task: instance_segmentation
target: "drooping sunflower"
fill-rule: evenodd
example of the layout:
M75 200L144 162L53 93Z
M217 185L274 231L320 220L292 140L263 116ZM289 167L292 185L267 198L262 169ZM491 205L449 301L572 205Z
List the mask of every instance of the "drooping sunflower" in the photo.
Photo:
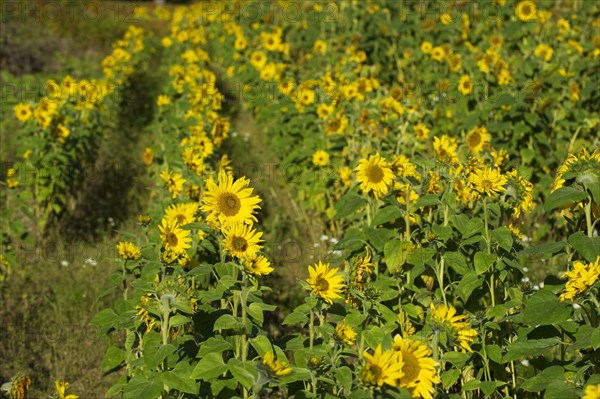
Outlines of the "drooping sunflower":
M470 131L466 138L466 142L469 149L471 151L475 154L479 154L483 149L486 146L490 143L491 136L486 127L480 126Z
M206 219L210 223L214 224L219 221L221 224L236 222L250 224L257 220L253 213L260 208L258 205L262 200L256 195L252 195L253 189L248 187L249 183L248 179L242 177L234 181L233 176L221 171L218 178L219 182L217 186L212 180L206 182L207 189L202 199L203 203L202 210L208 214Z
M165 212L165 217L170 223L175 222L181 226L191 223L195 221L195 216L199 209L199 203L183 203L181 204L173 204L168 207Z
M552 192L564 186L567 181L575 181L581 183L586 181L595 182L600 181L600 148L596 148L590 155L584 147L579 154L569 154L567 158L559 168L552 188Z
M264 354L262 361L262 364L268 368L268 370L276 376L283 376L288 375L293 371L287 362L281 361L275 358L274 353L270 351Z
M533 184L518 174L517 170L512 170L506 174L508 181L506 192L512 197L514 202L513 209L514 216L518 218L522 212L529 212L533 207L532 197L533 189Z
M355 170L357 173L357 179L364 194L368 194L372 190L376 198L380 198L387 193L389 188L392 184L394 179L394 174L388 162L378 154L372 155L367 159L362 159Z
M479 168L473 171L473 173L469 174L469 182L479 194L494 198L501 192L505 191L505 187L508 181L506 177L502 175L498 169L487 167L483 168Z
M265 257L261 255L250 257L244 259L243 264L244 269L249 273L255 276L259 276L266 275L270 274L273 270L270 261Z
M440 379L436 369L438 363L430 357L432 352L424 342L416 340L403 338L399 335L395 335L392 350L401 354L404 364L402 368L403 376L397 382L398 386L406 388L410 390L415 398L419 398L432 399L432 394L434 391L433 385L440 383Z
M430 303L431 315L431 320L434 329L444 328L448 334L449 341L451 346L456 346L460 347L462 351L472 351L470 345L474 340L477 335L476 330L472 329L466 315L456 315L456 308L452 306L447 307L443 304L438 305L437 307Z
M261 242L260 237L264 234L253 229L251 225L240 223L230 223L222 230L224 237L223 244L229 254L239 259L255 256L254 255L263 248L259 243Z
M119 242L117 245L117 249L120 255L123 260L138 260L141 256L141 251L139 247L135 244L131 242Z
M397 386L397 382L405 375L402 371L404 363L400 353L400 355L392 350L383 351L379 344L372 355L366 351L362 354L366 361L360 373L360 378L364 384L375 386L381 386L385 384L392 386Z
M165 218L163 218L159 227L161 234L162 246L165 251L177 255L185 252L185 250L191 247L190 230L184 230L179 228L179 224L176 222L170 222Z
M572 301L575 297L580 295L586 291L590 287L594 285L600 276L600 255L595 261L588 264L585 264L578 260L573 262L573 268L562 275L562 278L568 278L564 291L560 294L560 301Z
M339 269L337 268L329 268L329 264L324 264L320 261L313 266L309 266L309 277L307 280L314 294L319 296L324 299L327 303L332 304L334 299L342 297L339 294L345 286L342 276L338 273Z

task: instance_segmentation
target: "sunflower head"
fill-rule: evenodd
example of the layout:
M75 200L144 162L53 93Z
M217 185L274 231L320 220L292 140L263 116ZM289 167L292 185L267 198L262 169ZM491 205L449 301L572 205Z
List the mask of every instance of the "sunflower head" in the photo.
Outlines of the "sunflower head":
M376 198L380 198L387 193L393 182L394 178L394 174L388 162L378 154L372 155L367 159L362 159L359 163L358 167L355 169L357 177L361 190L366 194L372 191Z
M342 275L338 273L339 269L337 268L330 268L328 263L324 264L320 261L313 266L309 266L309 277L307 281L313 293L326 301L327 303L332 304L334 299L342 297L339 294L345 286Z

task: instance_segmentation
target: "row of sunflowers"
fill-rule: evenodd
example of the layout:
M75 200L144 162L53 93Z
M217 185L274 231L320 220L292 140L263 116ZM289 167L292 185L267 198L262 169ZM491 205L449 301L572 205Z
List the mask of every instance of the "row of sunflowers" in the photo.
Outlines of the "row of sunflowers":
M150 173L160 184L151 189L152 207L138 219L146 234L128 237L117 246L122 261L111 282L123 297L93 320L111 340L102 366L103 372L125 370L108 394L131 398L221 398L278 397L315 398L494 397L597 398L600 389L598 308L600 188L597 93L593 85L600 45L592 2L451 2L441 9L436 2L200 2L186 7L141 9L138 18L169 21L167 34L147 37L133 27L102 64L107 80L127 79L135 52L160 53L166 83L156 103L154 126L159 139L142 155ZM265 300L271 290L264 281L281 266L271 262L261 227L261 201L247 176L238 175L226 149L236 140L228 115L234 102L257 119L279 166L270 183L288 187L334 247L310 265L300 285L306 295L295 309ZM267 321L277 306L288 311L275 335L267 329ZM554 268L551 272L536 270L537 284L530 283L530 269Z

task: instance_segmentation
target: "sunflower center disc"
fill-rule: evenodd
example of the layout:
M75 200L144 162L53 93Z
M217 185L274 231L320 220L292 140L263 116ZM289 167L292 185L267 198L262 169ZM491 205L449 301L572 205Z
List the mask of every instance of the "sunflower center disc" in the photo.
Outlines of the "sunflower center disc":
M316 282L317 289L321 292L323 292L328 291L329 287L329 282L325 279L321 277L319 277Z
M221 211L225 216L235 216L239 211L241 207L241 203L239 199L235 194L229 193L224 193L219 197L218 204Z
M379 166L373 165L372 165L367 168L366 173L368 180L372 183L378 183L382 181L384 175L382 170Z
M176 234L172 232L171 232L167 234L166 239L167 243L172 247L176 247L178 243L178 239Z
M244 252L246 251L248 247L248 243L247 242L244 238L240 237L234 237L232 240L232 247L237 251Z

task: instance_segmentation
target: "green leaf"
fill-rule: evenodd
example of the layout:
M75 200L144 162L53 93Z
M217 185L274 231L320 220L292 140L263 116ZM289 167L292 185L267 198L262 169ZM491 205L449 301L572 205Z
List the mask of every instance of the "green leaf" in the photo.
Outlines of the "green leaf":
M252 364L248 362L244 363L237 359L233 358L228 361L229 369L235 379L246 388L249 389L255 384L258 378L257 370Z
M574 202L579 202L587 198L587 193L572 187L562 187L553 192L546 198L545 202L544 207L547 212L557 208L565 206L570 204Z
M372 225L375 226L387 223L394 220L402 218L402 211L398 207L390 205L383 208L379 210L379 211L374 217L372 221Z
M257 352L260 357L263 357L265 353L269 352L273 350L272 345L268 338L266 336L262 335L257 335L257 336L250 339L249 340L250 343L254 348Z
M439 198L435 195L433 194L429 194L422 197L421 197L415 202L414 207L416 209L427 206L433 206L441 203L440 202Z
M213 327L213 331L232 329L241 329L243 326L241 322L237 318L232 315L228 314L223 314L216 320Z
M486 397L490 397L495 391L498 386L501 386L505 384L505 383L498 381L482 381L480 384L480 388Z
M123 399L157 398L161 395L163 388L163 383L156 380L152 380L143 375L136 375L131 379L125 387L123 394Z
M282 324L285 325L294 324L298 324L303 325L308 322L308 316L305 314L301 312L297 311L294 311L288 315L283 321Z
M499 345L494 344L492 345L487 345L485 346L487 355L491 360L497 363L502 364L502 351Z
M472 354L460 352L451 351L443 354L444 361L450 362L455 367L459 369L463 367L471 358Z
M447 252L443 255L446 264L459 274L464 275L470 271L464 256L458 252Z
M394 239L387 242L384 246L384 256L387 267L391 272L397 272L406 262L408 256L408 252L400 239Z
M600 237L591 238L586 235L582 232L578 232L569 236L568 241L578 253L582 256L589 262L594 262L599 255L600 257Z
M223 358L221 353L212 352L207 354L197 363L192 372L191 377L197 380L200 379L208 381L217 377L225 372L229 367L224 363Z
M475 269L478 275L482 274L489 270L493 265L496 259L496 256L492 254L486 254L479 250L474 257L474 261Z
M225 341L225 339L221 336L217 336L215 337L211 337L205 341L200 344L200 348L196 357L200 358L204 357L207 353L219 353L228 350L233 349L233 345L229 342Z
M352 386L352 382L353 378L352 372L350 368L346 366L342 366L336 370L336 381L344 388L348 390L350 390Z
M460 372L461 371L456 368L452 368L448 370L441 373L441 379L444 386L447 389L454 385L457 381L460 376Z
M564 380L564 371L563 367L559 366L552 366L545 369L539 374L527 380L522 384L520 388L528 392L540 392L546 389L553 381L560 380Z
M335 208L336 212L334 219L337 220L341 219L353 214L365 204L366 200L361 196L354 194L348 193L343 197L335 204Z
M484 227L484 223L482 219L475 217L469 220L464 230L463 236L463 240L471 237L477 234L478 235L482 235L483 233Z
M519 255L538 255L542 254L546 257L551 256L563 250L566 244L566 241L561 241L559 242L552 242L546 243L531 247L519 252Z
M182 376L180 372L170 371L165 371L161 376L164 385L168 387L170 391L175 390L191 394L198 394L198 386L195 381L195 380L188 377L186 378Z
M416 266L423 265L428 261L432 259L437 252L434 248L418 248L409 254L407 262L411 264Z
M115 327L115 322L118 318L117 314L114 310L109 308L110 309L105 309L99 312L95 315L91 321L91 323L98 326L104 331L110 330Z
M565 303L561 302L557 296L549 290L543 289L533 294L526 303L526 304L523 314L523 322L532 325L550 325L559 323L567 320L571 315L571 310Z
M560 343L560 340L557 336L552 338L548 338L535 340L518 340L510 344L508 348L507 353L503 358L503 362L509 362L525 357L531 358L532 357L536 357L546 352L554 346Z
M456 286L455 291L458 296L466 303L474 290L480 287L483 283L483 279L480 279L475 271L468 271L460 280L459 284Z
M511 250L513 242L512 234L506 227L502 226L492 231L492 237L494 238L501 248L508 252Z
M107 349L102 362L101 369L104 374L110 371L115 369L123 364L125 357L124 352L120 349L114 346L109 346Z
M574 386L563 381L555 381L548 385L543 399L580 399L580 390L576 389Z
M586 349L590 349L597 350L600 346L600 327L593 328L589 325L585 324L581 325L574 336L575 340L573 344L573 349L577 350Z
M178 314L170 318L169 319L169 327L178 327L187 324L187 323L191 322L191 318L187 316L181 315Z

